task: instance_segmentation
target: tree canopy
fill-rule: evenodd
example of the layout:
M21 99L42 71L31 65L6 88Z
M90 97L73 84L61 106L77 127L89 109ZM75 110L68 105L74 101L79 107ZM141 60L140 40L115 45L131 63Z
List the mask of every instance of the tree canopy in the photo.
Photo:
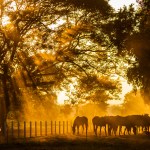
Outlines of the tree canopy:
M102 101L105 102L109 99L119 99L119 95L121 91L121 84L119 78L114 78L114 76L126 78L136 87L141 87L149 97L149 21L149 1L144 0L140 3L140 7L136 12L131 5L128 9L125 7L118 12L114 11L107 1L103 0L44 0L2 0L0 6L1 11L0 18L0 76L3 96L2 101L4 112L1 116L3 123L6 118L8 112L12 109L22 109L24 93L33 95L29 97L30 101L34 95L39 96L39 100L42 101L43 95L50 96L49 98L54 104L57 91L67 91L71 104L87 101L92 101L98 103ZM74 86L72 92L70 86Z
M149 47L150 39L150 16L149 9L150 3L148 0L144 0L140 1L141 0L137 1L139 4L139 8L135 11L131 6L128 10L125 8L120 10L117 14L117 19L112 23L113 25L112 29L113 28L115 32L111 33L114 35L111 40L117 47L118 51L119 54L124 55L124 53L128 55L128 56L132 56L136 59L130 59L129 62L131 65L128 69L127 73L128 81L133 84L135 90L136 90L140 88L142 93L145 98L145 102L149 104L149 96L150 98L149 91L150 87L149 74L150 76L149 67L149 63L150 51Z

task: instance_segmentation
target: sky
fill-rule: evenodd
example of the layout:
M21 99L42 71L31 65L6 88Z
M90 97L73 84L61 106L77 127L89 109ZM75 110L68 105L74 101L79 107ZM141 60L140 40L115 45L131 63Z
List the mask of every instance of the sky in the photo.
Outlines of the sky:
M135 6L136 8L137 2L136 4L136 0L110 0L109 4L111 5L117 10L124 6L124 5L129 6L132 2Z

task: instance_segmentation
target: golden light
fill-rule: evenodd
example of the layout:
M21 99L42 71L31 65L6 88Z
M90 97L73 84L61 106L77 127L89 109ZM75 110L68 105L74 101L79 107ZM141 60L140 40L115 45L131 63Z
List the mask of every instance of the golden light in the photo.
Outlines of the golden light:
M57 102L59 105L63 105L65 100L69 99L68 98L66 95L65 91L60 91L57 95Z
M9 9L11 11L16 11L17 9L16 2L14 1L10 4Z
M121 80L122 87L122 91L120 95L119 94L120 100L108 100L108 104L113 105L120 105L124 103L124 98L126 94L130 92L133 88L132 85L131 85L126 82L128 81L123 78L119 79Z
M17 29L17 28L14 23L10 21L10 18L6 15L5 14L2 18L2 29L4 33L7 38L13 40L11 41L16 41L17 43L20 39L20 35Z
M53 30L54 30L60 26L61 25L65 23L66 21L62 19L60 19L56 21L57 22L47 26L49 27L49 28Z
M6 11L15 12L17 10L17 6L15 1L12 1L11 4L10 2L8 7L6 7ZM10 18L5 14L3 14L2 19L2 26L6 26L7 24L11 23L10 20Z
M129 5L134 4L135 9L137 7L137 3L136 0L110 0L109 3L115 10L117 10L124 6L124 5L128 7Z
M11 19L7 16L5 14L2 18L2 26L4 27L11 23L10 20Z

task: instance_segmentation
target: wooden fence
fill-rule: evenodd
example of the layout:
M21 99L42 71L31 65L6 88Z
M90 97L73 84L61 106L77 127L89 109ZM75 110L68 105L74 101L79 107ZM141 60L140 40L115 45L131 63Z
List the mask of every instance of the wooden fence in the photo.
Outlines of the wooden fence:
M29 138L43 136L59 135L70 134L72 131L72 122L66 121L38 121L32 122L34 121L26 122L18 122L12 121L8 123L7 122L7 126L5 132L7 138Z
M49 137L59 135L65 135L65 136L69 134L69 135L71 134L72 136L72 122L70 121L31 121L25 122L27 121L21 122L13 121L9 121L5 127L5 132L6 142L12 142L19 139L27 139L41 137ZM93 131L93 127L92 122L89 122L88 131L88 135L95 135ZM102 136L105 135L105 132L103 127L102 132ZM82 126L80 129L80 134L82 130L83 132ZM142 131L138 131L138 133L141 133ZM123 127L123 131L124 131L125 127ZM118 133L119 133L119 128L118 131L117 129ZM0 142L1 144L1 140L0 138ZM99 134L99 129L98 132ZM139 128L137 129L139 130ZM121 133L123 134L123 132ZM131 134L133 134L132 132ZM81 134L80 135L81 137Z

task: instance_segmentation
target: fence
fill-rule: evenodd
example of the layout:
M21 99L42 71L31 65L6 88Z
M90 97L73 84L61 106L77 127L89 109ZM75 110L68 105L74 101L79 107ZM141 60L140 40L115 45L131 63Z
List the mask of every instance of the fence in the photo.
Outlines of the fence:
M70 134L72 131L72 122L66 121L38 121L32 122L34 121L26 122L20 122L12 121L8 123L7 124L7 128L6 126L5 134L7 138L7 139L24 138L42 137L47 136L57 135L61 135Z
M16 139L23 139L32 138L43 137L47 137L59 135L63 135L72 134L72 122L70 121L32 121L28 122L24 121L24 122L9 121L8 123L7 121L7 125L5 128L5 135L7 142L10 141L12 141ZM93 129L92 122L89 123L88 131L88 135L95 135L93 131ZM102 133L103 131L102 135L105 135L105 132L103 127ZM138 131L138 134L139 133L143 132L142 131ZM123 130L124 132L125 127L122 128L124 128ZM138 130L141 128L139 126ZM82 131L82 128L80 128L81 130L79 131ZM117 131L119 132L119 128Z

